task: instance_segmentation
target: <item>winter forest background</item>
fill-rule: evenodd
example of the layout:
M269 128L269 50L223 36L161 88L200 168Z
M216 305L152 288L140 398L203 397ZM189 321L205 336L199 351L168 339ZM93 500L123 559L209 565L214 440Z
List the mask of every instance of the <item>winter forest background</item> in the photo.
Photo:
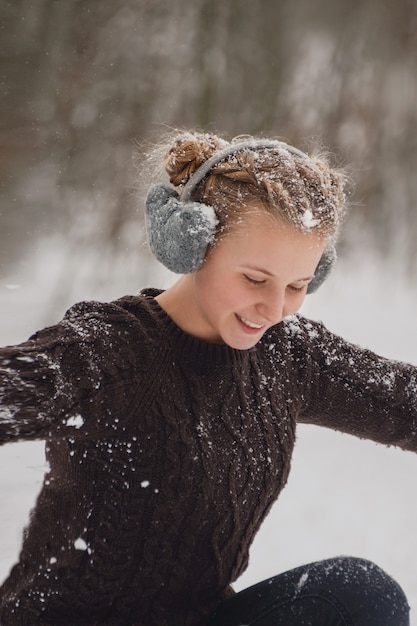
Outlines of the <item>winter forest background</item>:
M0 121L0 163L2 171L0 215L0 343L20 342L36 329L57 320L69 305L80 299L109 299L151 285L164 286L173 278L159 267L147 251L143 228L142 200L145 190L136 148L147 149L165 129L174 127L219 130L228 137L246 133L279 137L306 150L318 141L330 150L338 163L347 164L354 184L351 213L339 246L339 263L330 281L305 305L305 313L323 320L329 328L390 357L417 363L417 203L417 0L4 0L0 0L2 22L0 60L3 111ZM417 613L417 506L416 501L417 459L412 455L305 426L300 430L293 471L286 490L255 543L251 566L237 586L241 587L298 564L344 552L370 558L389 570L403 585ZM16 554L21 531L42 478L42 444L17 444L0 450L0 578L5 576Z

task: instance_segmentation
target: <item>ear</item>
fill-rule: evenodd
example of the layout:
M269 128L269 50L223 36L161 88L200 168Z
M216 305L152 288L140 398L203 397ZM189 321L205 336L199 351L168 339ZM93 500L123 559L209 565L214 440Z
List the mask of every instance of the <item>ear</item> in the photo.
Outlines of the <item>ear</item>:
M323 283L328 277L336 261L337 257L336 250L334 246L324 252L316 268L315 272L314 277L308 286L307 290L307 294L314 293Z
M213 240L218 222L213 207L198 202L186 201L181 201L176 191L162 185L157 185L150 188L146 198L146 226L149 245L156 258L171 271L180 274L195 272L203 264L208 246Z

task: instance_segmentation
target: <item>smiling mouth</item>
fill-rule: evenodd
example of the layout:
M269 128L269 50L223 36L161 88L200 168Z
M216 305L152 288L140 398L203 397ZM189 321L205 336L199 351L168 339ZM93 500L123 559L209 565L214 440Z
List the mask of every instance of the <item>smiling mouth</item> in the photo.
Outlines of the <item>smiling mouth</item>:
M247 327L251 329L259 330L263 328L265 326L263 325L256 324L238 315L238 319Z

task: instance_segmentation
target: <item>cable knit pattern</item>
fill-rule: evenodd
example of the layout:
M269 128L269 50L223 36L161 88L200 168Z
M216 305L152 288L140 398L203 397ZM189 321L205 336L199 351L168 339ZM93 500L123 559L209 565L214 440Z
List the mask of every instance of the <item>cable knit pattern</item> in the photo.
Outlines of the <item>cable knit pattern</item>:
M315 423L415 451L417 447L417 395L416 368L377 357L332 335L321 325L295 315L269 331L255 347L245 352L201 341L183 333L154 301L157 290L145 290L139 297L126 297L110 304L82 303L70 309L61 323L40 332L23 345L0 349L0 443L29 439L44 439L50 467L26 532L20 558L1 590L0 623L4 626L60 625L193 626L204 624L211 611L232 592L230 584L245 570L252 538L287 481L297 421Z

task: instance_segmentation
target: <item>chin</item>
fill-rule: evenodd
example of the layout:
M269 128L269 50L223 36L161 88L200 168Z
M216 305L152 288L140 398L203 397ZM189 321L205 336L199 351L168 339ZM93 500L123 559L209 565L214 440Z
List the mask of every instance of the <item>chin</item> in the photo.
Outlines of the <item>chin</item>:
M225 343L230 347L237 350L243 350L241 351L247 350L252 348L260 341L261 337L261 336L256 339L248 340L250 339L242 340L224 339L224 343Z

